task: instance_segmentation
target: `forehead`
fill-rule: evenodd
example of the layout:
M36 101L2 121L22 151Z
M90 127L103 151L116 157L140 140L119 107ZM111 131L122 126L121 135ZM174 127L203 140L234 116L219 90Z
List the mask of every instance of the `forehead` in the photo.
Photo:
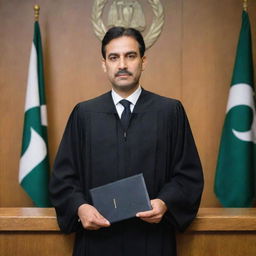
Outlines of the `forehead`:
M120 54L133 51L139 53L139 45L137 41L133 38L128 36L123 36L118 38L117 38L110 41L106 46L106 55L108 55L112 53L116 53Z

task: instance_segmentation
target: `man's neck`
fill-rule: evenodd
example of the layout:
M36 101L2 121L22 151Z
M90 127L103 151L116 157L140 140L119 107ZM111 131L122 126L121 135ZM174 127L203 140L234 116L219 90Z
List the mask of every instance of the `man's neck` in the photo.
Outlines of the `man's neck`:
M137 86L127 91L123 90L117 90L116 88L112 87L112 88L119 96L123 98L127 98L128 97L132 94L138 89L139 85L139 83Z

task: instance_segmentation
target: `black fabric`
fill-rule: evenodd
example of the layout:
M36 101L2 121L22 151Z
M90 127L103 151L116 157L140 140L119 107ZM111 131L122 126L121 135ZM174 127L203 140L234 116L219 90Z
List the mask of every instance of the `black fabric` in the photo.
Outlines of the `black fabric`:
M110 92L91 100L78 104L74 109L68 121L55 161L50 184L51 202L55 206L59 225L64 233L77 232L74 249L74 256L111 256L115 255L122 256L165 256L176 255L175 233L177 229L182 231L189 225L196 215L200 202L203 185L203 176L200 162L191 131L184 109L179 101L167 98L143 90L131 115L129 127L124 137L124 131L114 105ZM78 221L77 210L82 203L91 203L89 189L106 184L113 181L139 173L143 173L150 199L160 198L166 203L168 210L161 222L157 224L150 224L136 218L116 223L107 228L94 231L84 230Z
M124 109L121 116L121 122L123 126L125 131L127 131L129 124L130 119L131 117L131 113L130 106L131 102L127 100L124 99L119 102L119 103L123 105L124 107Z

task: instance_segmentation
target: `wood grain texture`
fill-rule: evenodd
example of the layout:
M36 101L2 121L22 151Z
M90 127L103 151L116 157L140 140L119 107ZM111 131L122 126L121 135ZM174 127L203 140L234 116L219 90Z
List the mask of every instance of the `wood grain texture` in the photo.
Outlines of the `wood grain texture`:
M256 231L256 208L247 209L249 208L200 208L198 215L186 232L216 231L220 231L224 232L229 231ZM52 208L0 208L0 230L3 231L60 231L56 220L55 210Z
M74 239L74 235L65 235L58 232L43 232L45 231L37 232L30 232L32 231L24 232L12 232L14 231L8 232L0 232L0 256L12 256L16 255L23 256L68 256L72 255L73 245Z
M255 256L256 252L256 242L255 244L256 236L256 232L234 232L202 232L178 234L177 239L177 251L179 256Z
M0 208L0 230L11 231L59 231L59 228L57 222L54 208Z
M256 208L200 208L198 215L187 230L188 232L211 231L223 231L221 232L230 231L256 231Z
M250 232L251 233L239 232L227 232L223 233L219 232L200 232L179 234L177 237L177 250L179 256L248 256L255 256L256 252L256 245L255 241L256 237L256 233ZM74 239L74 235L64 235L58 232L14 232L0 232L0 255L5 256L11 256L15 255L24 256L32 255L43 256L68 256L72 255L72 251Z
M241 209L201 208L195 220L185 233L177 233L177 248L179 256L246 256L254 256L256 253L256 209ZM71 255L74 241L74 235L65 235L60 232L56 220L54 208L0 208L0 255L7 256L19 255L20 256L34 255L43 256L54 256L59 255L64 256Z

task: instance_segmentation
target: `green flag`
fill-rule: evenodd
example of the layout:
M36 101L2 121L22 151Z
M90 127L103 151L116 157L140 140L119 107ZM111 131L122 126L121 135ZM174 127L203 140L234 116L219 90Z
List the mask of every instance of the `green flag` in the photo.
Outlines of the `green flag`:
M32 44L29 67L28 78L25 107L24 125L23 132L22 148L19 173L19 182L23 188L32 199L36 206L43 207L50 206L48 194L49 166L47 146L47 115L44 88L43 65L41 39L39 23L36 21L34 25L34 38Z
M230 90L228 100L225 119L220 146L215 179L215 192L223 207L250 207L253 202L255 194L255 169L256 153L255 149L256 137L256 123L254 95L253 76L253 68L251 38L250 23L247 11L243 11L242 16L242 23L238 45Z

